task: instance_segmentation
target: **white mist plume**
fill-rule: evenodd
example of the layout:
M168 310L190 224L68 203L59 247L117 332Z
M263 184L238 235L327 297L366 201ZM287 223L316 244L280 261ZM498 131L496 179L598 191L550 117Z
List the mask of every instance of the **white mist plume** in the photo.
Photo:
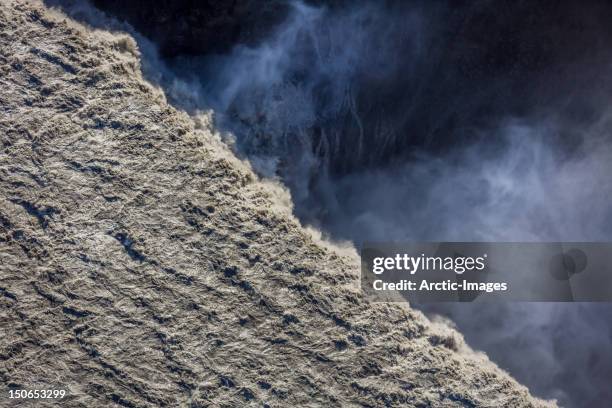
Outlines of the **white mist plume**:
M368 75L392 77L394 64L410 68L424 58L422 38L426 36L421 15L413 12L404 24L405 39L389 39L399 33L392 17L373 5L357 6L342 14L297 4L293 16L267 41L253 49L240 46L227 56L175 61L174 71L200 84L199 103L216 108L219 126L235 133L239 151L249 157L260 172L269 177L281 177L291 189L297 215L338 239L360 240L489 240L493 241L608 240L612 237L612 180L612 150L606 139L606 115L591 127L577 130L585 141L569 153L558 147L560 127L574 125L557 118L506 120L494 128L478 130L497 142L474 144L441 157L415 152L413 160L376 167L366 167L335 178L328 174L329 161L342 160L341 149L348 150L352 159L364 155L381 155L401 136L392 123L381 121L377 132L366 133L358 109L356 84ZM612 309L604 305L561 304L510 304L490 306L458 305L432 307L428 310L452 317L471 345L483 350L542 397L558 398L563 405L580 406L584 401L595 407L610 397L606 392L612 365L605 363L612 354ZM411 50L410 55L399 55L392 45L405 41L402 51ZM380 147L380 151L363 149L368 138ZM348 140L341 130L348 127L359 129ZM349 126L325 126L334 121L350 121ZM415 75L416 70L403 72L405 76Z

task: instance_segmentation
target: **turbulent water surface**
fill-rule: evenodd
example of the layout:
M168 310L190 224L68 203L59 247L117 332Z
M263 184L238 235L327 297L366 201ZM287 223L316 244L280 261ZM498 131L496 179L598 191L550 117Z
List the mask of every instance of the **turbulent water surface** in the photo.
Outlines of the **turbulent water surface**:
M306 231L290 213L280 185L259 178L226 147L207 115L190 116L169 105L163 92L141 77L141 54L148 50L95 10L80 6L81 19L96 18L98 28L84 25L60 13L27 1L0 1L0 215L0 406L139 407L162 406L431 406L450 407L473 406L533 407L555 405L532 397L526 389L482 355L470 351L456 331L431 322L418 311L395 304L371 304L359 291L354 252L339 252ZM64 400L9 400L7 389L66 389Z
M173 103L194 115L203 110L214 110L215 123L261 176L280 180L290 188L296 216L334 239L358 243L365 240L608 241L612 237L610 113L609 109L611 48L610 7L594 2L578 6L569 2L472 2L453 8L440 2L331 2L324 6L293 2L283 22L253 44L238 44L224 53L192 53L158 59L153 51L146 60L148 76L163 86ZM470 343L488 354L542 397L557 398L566 406L605 406L611 397L609 385L612 375L612 309L607 305L570 304L511 304L486 307L466 305L421 306L426 310L452 317Z

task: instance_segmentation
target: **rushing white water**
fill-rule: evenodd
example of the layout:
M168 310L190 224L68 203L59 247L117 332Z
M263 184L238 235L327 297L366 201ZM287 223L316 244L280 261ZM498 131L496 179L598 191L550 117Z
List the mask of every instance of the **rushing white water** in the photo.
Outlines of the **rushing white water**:
M213 108L218 127L234 137L238 154L244 155L263 176L282 180L291 190L296 215L335 239L364 240L609 241L612 237L612 145L610 139L609 81L604 73L611 53L598 54L599 64L578 60L561 78L582 78L594 88L580 88L581 81L557 82L553 67L541 77L513 78L513 67L492 74L474 69L461 77L461 68L444 65L457 49L446 44L444 18L451 14L443 6L398 6L389 8L371 2L330 10L295 3L291 16L267 40L252 48L239 45L228 55L180 58L162 62L146 40L140 39L148 78L162 86L174 103L193 113ZM466 304L430 306L428 310L451 317L473 347L483 350L538 395L557 399L566 406L604 406L610 399L612 372L612 308L608 305L570 304L500 304L487 307ZM532 93L524 101L513 91L512 86L518 84ZM470 65L469 46L463 47L457 60ZM535 78L543 81L524 85Z

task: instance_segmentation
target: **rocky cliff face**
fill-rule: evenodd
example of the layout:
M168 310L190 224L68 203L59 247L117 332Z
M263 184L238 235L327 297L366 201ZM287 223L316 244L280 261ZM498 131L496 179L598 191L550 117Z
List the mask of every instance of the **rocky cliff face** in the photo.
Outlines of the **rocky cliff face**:
M458 334L449 330L443 333L419 313L397 304L372 304L357 289L357 264L351 256L343 256L312 238L275 200L271 190L227 150L207 123L197 122L168 105L161 93L142 80L136 44L128 35L88 30L56 12L27 2L0 2L0 238L0 382L3 386L0 405L11 406L7 389L66 389L65 400L25 401L24 406L310 406L484 406L525 407L549 405L530 396L527 390L483 357L467 351Z

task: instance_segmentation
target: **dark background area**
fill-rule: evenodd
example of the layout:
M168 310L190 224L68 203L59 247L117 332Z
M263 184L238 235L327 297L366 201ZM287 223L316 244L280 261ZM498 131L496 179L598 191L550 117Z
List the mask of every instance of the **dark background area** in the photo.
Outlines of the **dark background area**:
M376 166L398 157L403 160L418 148L440 151L473 142L480 134L474 130L497 124L500 118L554 114L578 124L591 122L598 113L600 98L608 93L610 86L603 78L609 69L612 38L612 5L608 2L534 1L464 1L442 2L414 1L354 2L321 0L308 3L330 7L329 25L333 25L333 16L345 13L346 8L357 8L359 4L376 4L376 9L354 30L374 30L364 56L369 65L353 73L358 108L366 134L375 135L382 117L394 134L393 142L381 149L377 137L366 137L363 151L358 153L351 147L359 130L348 112L318 123L315 135L323 128L340 134L343 147L329 155L331 169L337 173L345 173L365 166ZM165 60L228 53L238 44L254 46L271 34L287 17L290 8L288 1L143 1L95 0L94 5L130 23L140 32L154 41ZM415 62L412 38L405 33L410 22L405 16L415 10L426 17L420 53ZM297 78L309 75L310 59L295 55L296 65L289 74ZM324 100L326 84L320 81L320 98ZM568 143L576 143L575 135L565 134ZM377 26L383 18L387 19L382 29ZM376 15L381 9L385 10L384 17Z

